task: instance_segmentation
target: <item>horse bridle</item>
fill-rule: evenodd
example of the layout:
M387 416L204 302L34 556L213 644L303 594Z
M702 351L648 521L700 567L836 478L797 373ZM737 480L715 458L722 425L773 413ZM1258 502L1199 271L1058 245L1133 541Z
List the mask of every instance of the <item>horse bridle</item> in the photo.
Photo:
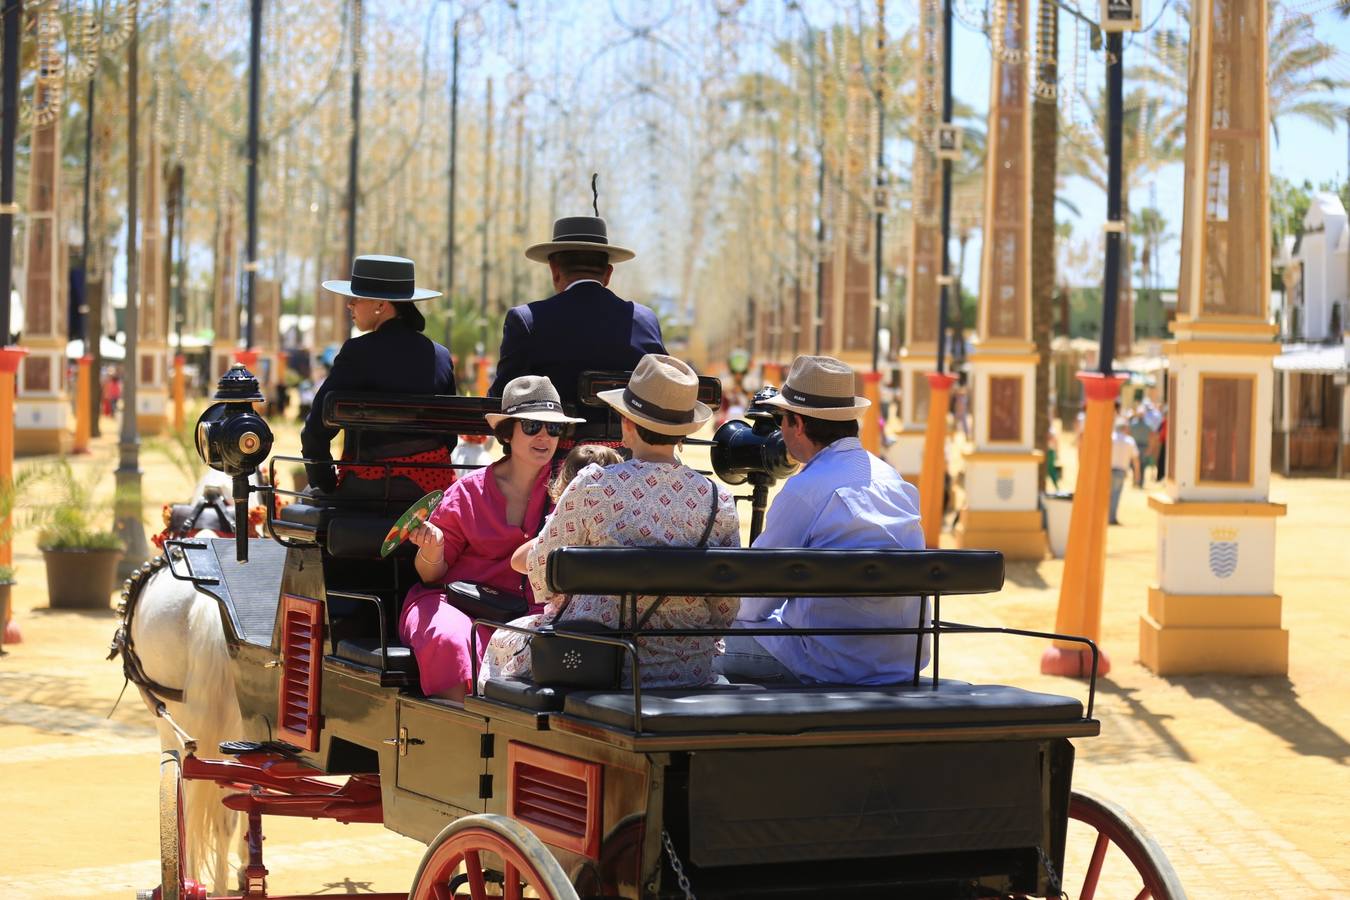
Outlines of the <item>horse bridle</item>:
M165 700L183 704L185 696L184 690L163 686L148 676L135 649L131 633L131 625L140 594L151 576L169 563L166 554L142 565L124 582L119 609L121 621L114 634L107 659L111 660L121 654L123 665L124 676L128 682L135 684L153 705L161 705Z

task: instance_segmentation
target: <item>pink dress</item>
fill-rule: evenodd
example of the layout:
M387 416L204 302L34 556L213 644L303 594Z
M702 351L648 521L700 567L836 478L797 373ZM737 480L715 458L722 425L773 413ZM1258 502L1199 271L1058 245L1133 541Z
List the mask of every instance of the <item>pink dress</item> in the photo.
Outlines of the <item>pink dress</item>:
M693 547L701 537L716 499L716 514L707 547L738 547L740 542L738 515L731 494L688 466L632 460L604 468L594 463L581 470L560 497L555 509L528 558L529 579L537 597L543 597L543 612L516 620L513 625L534 629L555 619L566 597L547 591L546 566L549 552L564 546L634 547ZM722 642L712 633L706 637L638 637L643 687L701 686L714 680L713 660ZM654 629L706 629L712 632L729 629L739 607L740 598L668 595L645 626ZM529 636L500 630L493 635L479 673L480 690L489 678L530 676ZM621 623L618 597L575 594L566 611L566 620L585 619L616 627ZM639 617L659 598L641 595L637 603ZM624 662L624 685L631 683L631 662Z
M510 525L506 517L506 501L493 476L497 463L461 478L449 489L429 519L444 532L444 555L448 567L442 582L463 581L486 585L516 594L522 591L522 576L510 568L510 559L515 550L537 533L547 510L550 467L543 467L531 491L522 525ZM471 618L447 602L439 585L418 584L409 590L402 609L399 631L402 642L411 648L418 663L423 693L438 696L457 685L470 686L472 675L470 656ZM477 646L480 658L490 631L480 631ZM527 584L525 591L533 612L541 610Z

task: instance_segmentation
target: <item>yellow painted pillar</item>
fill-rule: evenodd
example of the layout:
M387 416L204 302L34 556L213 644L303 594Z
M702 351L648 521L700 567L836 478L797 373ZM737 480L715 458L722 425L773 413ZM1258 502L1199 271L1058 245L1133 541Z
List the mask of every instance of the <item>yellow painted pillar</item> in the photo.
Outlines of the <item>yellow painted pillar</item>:
M174 356L174 370L172 387L173 393L173 429L178 433L183 427L185 416L185 357L181 352Z
M1111 441L1115 415L1114 404L1126 379L1122 376L1080 371L1077 376L1084 386L1086 398L1086 420L1078 451L1078 473L1055 627L1056 633L1083 636L1099 642L1111 473ZM1042 655L1041 673L1074 677L1087 677L1091 672L1091 652L1084 645L1058 641ZM1098 675L1110 672L1109 658L1103 649L1100 655Z
M77 364L76 409L75 435L72 452L78 454L89 453L92 432L91 421L91 371L92 357L86 354L81 356Z
M9 346L0 350L0 484L12 485L15 444L15 407L16 377L19 366L27 352L23 347ZM12 565L13 560L9 518L7 516L0 524L0 565ZM7 622L0 623L4 630L3 643L16 644L22 641L21 631L13 616L13 607L11 603Z
M477 396L486 397L489 389L490 383L488 378L489 368L489 358L484 355L477 356L477 363L475 377L475 391Z
M947 415L950 390L958 377L945 373L926 373L929 389L928 419L924 435L923 460L919 483L920 511L926 547L939 548L944 510L945 477L947 472L945 445L947 431Z
M872 403L863 418L861 433L861 443L868 452L880 456L881 452L881 428L880 415L881 403L880 390L881 372L866 372L862 374L863 384L863 396Z

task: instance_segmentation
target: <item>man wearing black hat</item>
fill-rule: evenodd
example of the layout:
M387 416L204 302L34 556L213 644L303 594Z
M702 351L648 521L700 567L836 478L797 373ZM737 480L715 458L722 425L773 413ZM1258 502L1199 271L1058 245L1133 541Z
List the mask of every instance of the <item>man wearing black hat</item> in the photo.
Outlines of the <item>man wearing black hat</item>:
M566 217L555 220L552 241L530 246L524 253L529 260L548 263L556 295L508 310L505 320L497 370L489 395L500 396L505 385L514 378L527 374L547 376L565 401L591 422L605 422L609 414L602 408L578 408L577 386L580 374L585 370L631 371L647 353L666 354L658 320L649 308L624 300L607 288L615 263L634 259L634 251L608 243L606 221L598 217Z
M449 350L422 334L426 322L414 303L441 296L439 292L416 288L413 261L399 257L368 255L355 258L350 281L324 281L323 288L346 299L355 327L364 333L345 342L330 367L329 373L315 395L300 437L304 458L323 462L306 466L311 485L329 493L337 488L338 477L331 464L330 444L338 430L323 423L324 398L334 391L379 392L393 394L455 394L457 390L454 369ZM363 433L359 447L349 440L344 449L344 462L402 462L450 464L449 451L457 444L454 435L441 438L415 434L370 431ZM412 480L423 493L449 485L451 469L393 468L393 475ZM345 475L367 480L384 478L384 466L342 466Z

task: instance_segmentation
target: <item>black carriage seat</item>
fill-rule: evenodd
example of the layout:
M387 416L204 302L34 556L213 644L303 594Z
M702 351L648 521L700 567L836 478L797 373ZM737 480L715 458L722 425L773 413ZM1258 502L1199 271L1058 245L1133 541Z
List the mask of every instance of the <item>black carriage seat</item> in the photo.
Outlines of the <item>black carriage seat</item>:
M642 732L659 733L730 733L795 734L812 731L1028 724L1080 722L1084 708L1076 699L1001 685L974 685L942 678L935 691L927 678L918 686L815 686L773 687L763 691L712 692L699 689L683 691L642 691ZM623 730L634 727L634 697L630 691L572 692L565 698L563 714Z
M387 656L387 666L381 652L380 641L374 638L355 638L340 640L335 649L335 657L370 669L391 673L397 673L407 677L415 684L418 671L416 661L410 648L396 644L388 644L386 648Z
M575 689L539 685L521 677L489 679L484 686L483 695L486 699L536 712L561 712L568 697ZM721 675L717 682L694 690L702 692L763 692L766 686L754 684L733 684ZM663 693L658 691L644 691L644 698Z

